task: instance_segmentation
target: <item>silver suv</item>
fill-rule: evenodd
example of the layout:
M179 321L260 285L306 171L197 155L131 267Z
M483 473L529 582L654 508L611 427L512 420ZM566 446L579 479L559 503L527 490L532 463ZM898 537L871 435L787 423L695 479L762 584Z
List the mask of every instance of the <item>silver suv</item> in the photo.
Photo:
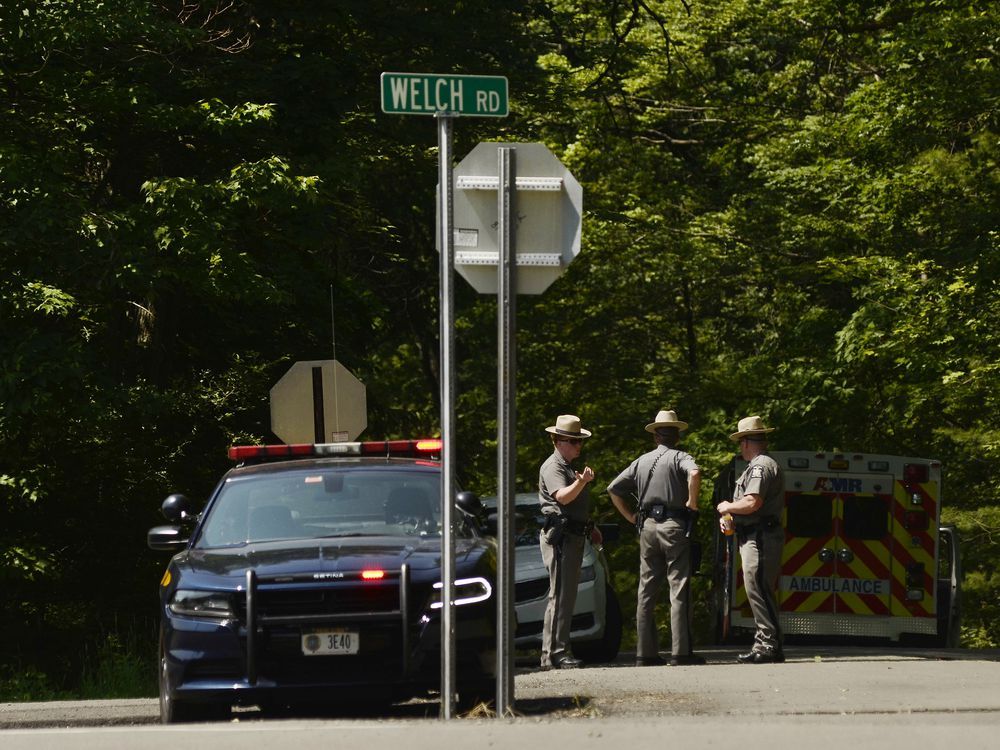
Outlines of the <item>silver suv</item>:
M573 654L589 663L613 662L617 656L622 636L622 616L616 593L612 587L608 563L602 547L592 545L588 538L586 543L577 598L572 621L571 639ZM515 605L517 620L515 647L525 649L540 648L544 615L549 587L548 573L543 563L539 543L539 536L544 520L536 493L518 493L515 497ZM488 516L487 527L495 534L497 498L493 496L482 500ZM603 532L607 527L606 542L617 536L618 525L601 526Z

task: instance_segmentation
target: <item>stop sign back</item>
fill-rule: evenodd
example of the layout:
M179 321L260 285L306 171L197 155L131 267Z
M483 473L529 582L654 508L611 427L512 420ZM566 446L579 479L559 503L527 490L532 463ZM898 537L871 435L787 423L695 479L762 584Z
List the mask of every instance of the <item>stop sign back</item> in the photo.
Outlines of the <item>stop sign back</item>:
M501 147L513 147L516 151L517 216L514 221L516 234L517 292L521 294L540 294L560 276L580 251L582 228L582 188L574 176L543 143L523 143L480 142L455 168L453 200L454 212L454 269L480 293L497 293L498 237L498 200L499 180L497 150Z
M270 390L271 431L287 444L341 442L355 440L367 428L366 387L337 360L297 361Z

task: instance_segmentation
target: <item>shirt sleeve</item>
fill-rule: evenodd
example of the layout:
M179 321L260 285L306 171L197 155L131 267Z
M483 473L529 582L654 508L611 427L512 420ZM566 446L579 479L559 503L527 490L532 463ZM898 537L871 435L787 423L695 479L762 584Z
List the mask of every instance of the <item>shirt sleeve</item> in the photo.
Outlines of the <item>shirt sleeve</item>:
M620 497L627 497L631 494L638 494L638 488L636 478L636 471L637 461L636 460L608 485L607 490L612 493Z
M559 463L555 461L548 461L542 467L540 473L540 489L544 488L544 490L553 500L556 492L571 483L567 481L566 476Z
M686 453L681 453L678 463L678 467L688 476L694 471L699 470L699 467L691 455Z
M747 469L747 480L743 492L744 495L754 494L763 497L766 493L766 489L773 476L766 466L759 464L754 464Z

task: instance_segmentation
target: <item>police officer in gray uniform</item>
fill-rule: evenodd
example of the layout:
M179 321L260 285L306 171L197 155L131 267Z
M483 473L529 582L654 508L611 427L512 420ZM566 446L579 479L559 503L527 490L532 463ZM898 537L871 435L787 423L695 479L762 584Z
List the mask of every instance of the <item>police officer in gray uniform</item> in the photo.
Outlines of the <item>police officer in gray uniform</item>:
M665 578L669 586L672 647L670 665L704 664L704 658L692 654L690 594L691 564L691 540L689 536L700 489L700 469L690 454L676 449L680 432L688 427L687 423L678 420L675 411L661 410L645 429L653 435L655 447L632 462L607 488L612 501L620 513L633 524L640 523L640 575L637 606L637 666L653 666L667 664L658 654L658 639L654 609ZM633 512L623 497L633 493L639 500L638 512Z
M747 598L756 624L754 644L750 652L736 656L739 662L755 664L784 662L776 592L784 541L784 531L781 521L784 499L784 479L779 464L767 455L767 434L775 428L766 428L758 415L739 420L738 430L729 437L739 443L742 458L750 463L735 483L732 501L719 502L720 526L724 532L730 522L734 526L739 546ZM727 513L732 515L732 519L724 518Z
M554 426L545 429L549 433L555 450L542 465L539 472L539 500L546 522L540 536L540 545L543 561L549 573L550 582L548 598L543 623L541 667L563 669L579 667L583 663L570 652L571 622L577 594L586 535L590 533L593 543L601 543L600 533L589 519L589 486L595 475L589 466L578 472L570 464L580 456L583 440L591 436L591 432L582 428L580 418L574 415L559 415Z

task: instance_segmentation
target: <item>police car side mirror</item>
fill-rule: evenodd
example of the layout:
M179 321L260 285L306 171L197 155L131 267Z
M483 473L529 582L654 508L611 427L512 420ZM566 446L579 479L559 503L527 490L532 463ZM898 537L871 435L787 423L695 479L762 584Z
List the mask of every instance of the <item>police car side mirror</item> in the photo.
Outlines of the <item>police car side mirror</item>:
M470 491L459 491L456 496L456 505L465 513L476 518L481 518L484 509L483 505L478 495Z
M175 552L179 551L187 545L188 539L177 526L159 526L150 529L147 535L147 544L152 550Z
M188 499L185 495L176 493L168 496L161 505L161 511L165 518L170 521L176 523L193 520L193 516L189 513L190 503Z

